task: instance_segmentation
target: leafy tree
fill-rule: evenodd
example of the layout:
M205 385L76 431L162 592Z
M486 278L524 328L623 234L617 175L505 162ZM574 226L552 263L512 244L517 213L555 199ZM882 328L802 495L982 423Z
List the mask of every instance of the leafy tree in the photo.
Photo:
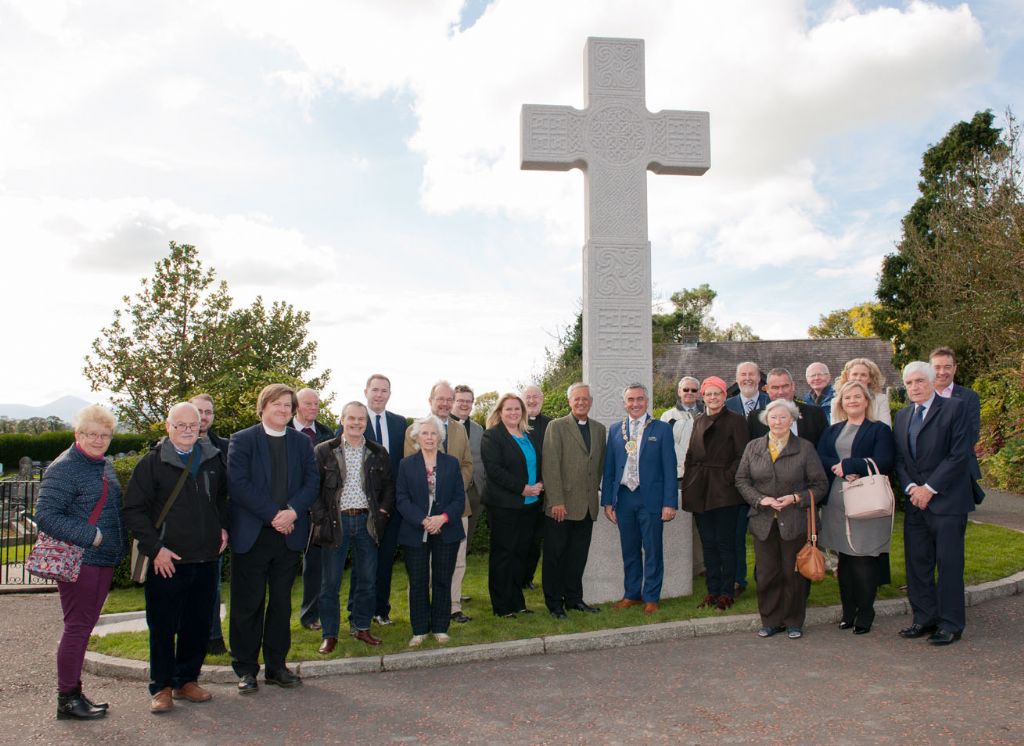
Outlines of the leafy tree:
M719 327L711 314L711 309L717 293L706 283L696 288L682 290L672 294L670 300L674 307L670 313L652 315L652 338L654 343L678 343L689 340L708 341L738 341L759 339L748 325L737 323L725 328Z
M877 335L894 340L894 364L898 366L927 354L929 344L919 334L944 299L935 295L927 273L917 260L922 251L935 253L936 239L932 216L939 208L956 206L956 185L985 189L985 165L1005 156L1005 147L1001 140L1001 130L992 126L994 118L990 110L976 113L970 122L960 122L953 126L943 139L924 153L918 186L921 194L902 221L903 233L896 252L885 257L876 292L880 305L872 311L872 322ZM912 244L917 250L907 251Z
M233 385L258 389L267 372L300 380L315 363L316 342L306 342L309 314L282 303L274 303L268 311L259 297L249 308L233 310L226 282L215 282L215 271L204 267L195 246L170 242L168 255L155 263L152 277L142 279L140 292L122 298L124 309L115 309L113 322L92 342L92 353L85 358L84 373L94 391L107 390L123 424L140 431L159 426L171 405L201 390L213 391L217 382L234 377ZM329 370L308 382L317 389L329 375Z
M820 316L818 324L810 326L807 331L809 337L819 339L861 337L875 337L872 321L872 312L879 304L867 302L847 309L839 309Z
M489 391L481 394L475 398L473 409L471 414L471 418L483 427L485 427L486 418L491 409L495 406L500 394L496 391Z

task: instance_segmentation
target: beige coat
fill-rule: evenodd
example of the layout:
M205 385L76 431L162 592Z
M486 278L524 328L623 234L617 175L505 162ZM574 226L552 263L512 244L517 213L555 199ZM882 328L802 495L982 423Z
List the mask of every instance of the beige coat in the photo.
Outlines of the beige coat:
M454 457L459 461L461 474L467 496L466 497L463 518L472 514L468 492L471 488L475 489L473 479L473 462L468 435L464 426L459 421L448 419L448 437L447 450L443 446L444 434L442 430L442 441L439 445L438 450ZM405 431L404 454L407 457L415 453L416 449L410 435L412 431L411 427Z
M605 426L590 417L588 424L590 433L591 448L588 452L574 417L570 415L552 420L547 427L543 444L544 462L544 484L545 488L544 513L550 517L552 507L562 505L567 509L567 520L580 520L589 515L591 520L596 520L599 510L599 497L607 435Z

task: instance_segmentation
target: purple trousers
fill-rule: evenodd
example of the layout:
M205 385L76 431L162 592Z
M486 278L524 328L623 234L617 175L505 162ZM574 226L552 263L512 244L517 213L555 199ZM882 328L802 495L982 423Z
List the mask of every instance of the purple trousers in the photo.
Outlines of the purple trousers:
M64 628L57 652L57 667L58 689L60 693L70 693L79 686L88 640L95 626L110 589L114 568L83 564L77 582L57 582L64 619Z

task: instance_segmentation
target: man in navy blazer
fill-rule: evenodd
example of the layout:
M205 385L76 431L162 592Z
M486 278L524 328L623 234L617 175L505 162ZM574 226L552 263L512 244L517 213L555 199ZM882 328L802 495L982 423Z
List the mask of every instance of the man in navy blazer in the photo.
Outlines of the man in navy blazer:
M969 460L971 450L969 418L960 399L938 397L934 387L935 373L930 363L915 361L904 367L903 378L911 404L897 412L894 429L897 453L896 473L908 498L904 526L904 536L908 594L913 612L913 625L900 631L901 636L912 639L931 633L929 643L947 645L959 639L965 625L964 581L964 539L968 513L975 509ZM938 583L934 578L938 568Z
M369 440L383 445L388 452L393 474L396 478L402 458L407 424L405 418L386 409L391 393L391 383L389 377L375 372L368 378L364 392L368 410L368 419L364 436ZM374 621L383 626L391 624L390 613L391 608L390 597L394 562L402 521L401 514L397 510L392 513L378 546L378 553Z
M950 347L939 347L931 352L929 360L935 371L935 387L937 395L947 398L955 398L963 400L968 420L969 433L971 442L970 466L974 499L976 505L983 501L985 494L979 483L981 478L980 466L977 459L975 448L980 435L980 399L977 393L971 389L954 383L957 366L955 353Z
M647 389L643 384L633 383L626 387L623 396L627 417L609 426L602 485L601 501L606 517L618 526L624 566L624 597L612 607L623 608L643 604L645 613L652 614L658 611L664 571L662 539L664 522L674 519L678 506L677 467L672 428L666 423L653 419L647 412L649 401Z
M265 681L285 687L295 687L302 681L285 666L290 644L291 591L309 535L309 509L318 494L319 477L309 438L287 426L298 404L293 389L283 384L270 384L259 394L257 410L261 423L233 434L228 453L229 520L232 555L230 630L233 669L239 677L238 691L243 694L257 692L258 657L261 647L266 667Z
M765 408L771 399L761 388L761 374L757 362L745 361L736 366L736 382L740 393L727 399L725 403L726 408L747 417ZM736 575L734 587L737 596L748 586L746 557L748 516L748 511L741 510L737 512L737 522L735 538L736 558Z

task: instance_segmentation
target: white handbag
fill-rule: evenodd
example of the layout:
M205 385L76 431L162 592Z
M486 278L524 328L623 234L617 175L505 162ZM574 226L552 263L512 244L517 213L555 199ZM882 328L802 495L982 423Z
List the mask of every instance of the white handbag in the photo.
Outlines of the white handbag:
M891 516L894 512L895 500L889 479L886 475L882 475L873 459L867 458L868 474L856 480L842 483L845 515L850 520L861 520Z

